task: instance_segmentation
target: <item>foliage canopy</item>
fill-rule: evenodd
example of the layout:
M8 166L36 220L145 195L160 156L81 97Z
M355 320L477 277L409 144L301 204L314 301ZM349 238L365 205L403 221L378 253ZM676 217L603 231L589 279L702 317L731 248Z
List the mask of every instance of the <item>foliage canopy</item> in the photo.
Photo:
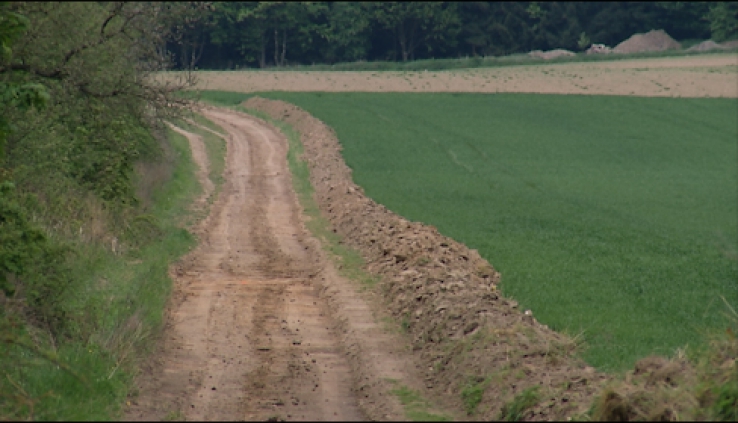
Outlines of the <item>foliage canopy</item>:
M214 2L200 23L184 32L182 43L168 45L180 68L227 69L257 66L261 68L299 64L327 64L356 61L405 61L419 59L507 55L535 50L566 49L583 52L593 42L614 46L636 33L662 29L678 40L713 39L718 42L738 37L738 7L736 2L283 2L265 2Z

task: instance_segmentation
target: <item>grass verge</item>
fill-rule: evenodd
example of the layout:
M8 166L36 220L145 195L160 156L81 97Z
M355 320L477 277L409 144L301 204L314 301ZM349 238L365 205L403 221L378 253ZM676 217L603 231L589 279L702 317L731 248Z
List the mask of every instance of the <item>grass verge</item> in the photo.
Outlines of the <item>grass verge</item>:
M222 128L205 117L197 113L192 113L192 120L198 124L195 125L181 119L176 121L176 125L183 129L201 136L206 149L209 163L209 179L214 183L214 190L209 199L210 204L217 199L219 193L225 180L224 176L226 152L226 143L225 139L201 127L202 126L225 136L225 132Z
M54 337L43 330L43 325L24 325L14 318L11 310L15 305L8 300L5 304L2 332L6 338L0 347L0 362L11 362L10 366L2 365L3 373L0 378L0 418L40 420L108 420L118 418L132 382L137 364L152 347L152 335L160 331L164 308L171 290L171 281L168 275L168 265L194 245L193 236L176 223L187 217L188 205L199 192L187 140L169 130L173 164L171 176L165 184L153 194L153 202L146 218L156 236L141 247L119 254L99 244L85 244L75 245L73 258L69 259L69 271L73 276L74 288L64 291L60 306L68 320L64 337Z
M222 128L205 117L199 113L193 112L192 114L192 118L195 122L208 128L220 134L225 136L226 132Z
M461 391L461 397L464 404L467 415L473 415L476 411L483 398L484 392L490 380L488 377L480 382L469 381L465 387Z
M504 405L500 413L499 419L502 421L521 421L526 411L538 403L539 399L538 388L534 386L523 391L517 395L508 403Z
M452 419L446 415L433 413L428 411L432 408L430 403L426 400L417 392L403 385L398 384L398 381L390 379L389 381L397 387L389 392L396 396L404 407L406 418L411 421L451 421Z

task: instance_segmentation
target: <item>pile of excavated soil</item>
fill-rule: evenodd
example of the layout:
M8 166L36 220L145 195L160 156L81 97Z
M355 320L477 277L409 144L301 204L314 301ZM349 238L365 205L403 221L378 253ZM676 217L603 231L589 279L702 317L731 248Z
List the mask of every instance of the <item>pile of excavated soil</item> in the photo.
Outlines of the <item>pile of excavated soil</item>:
M532 57L540 58L548 60L563 56L574 56L577 54L568 50L560 49L557 49L544 52L540 50L531 51L529 54Z
M497 290L500 274L474 250L441 234L432 226L406 220L366 197L361 188L352 182L351 171L342 159L340 145L333 130L303 110L288 103L254 97L243 103L245 107L265 112L273 118L287 122L300 133L304 149L303 159L308 163L316 200L335 231L342 236L345 243L359 251L366 261L368 270L381 277L380 289L388 312L405 327L412 340L415 361L424 373L426 386L434 399L445 406L465 410L461 390L476 385L486 388L474 418L486 420L501 418L505 404L528 388L537 389L541 401L520 417L526 420L559 420L585 412L607 378L573 356L576 341L539 324L529 311L520 310L515 302L503 298Z
M690 52L695 51L707 51L719 49L720 50L727 48L711 40L707 40L702 42L687 49L686 51Z
M650 52L664 51L674 49L680 49L681 45L662 30L652 30L644 34L636 34L616 46L612 51L616 53L627 53Z

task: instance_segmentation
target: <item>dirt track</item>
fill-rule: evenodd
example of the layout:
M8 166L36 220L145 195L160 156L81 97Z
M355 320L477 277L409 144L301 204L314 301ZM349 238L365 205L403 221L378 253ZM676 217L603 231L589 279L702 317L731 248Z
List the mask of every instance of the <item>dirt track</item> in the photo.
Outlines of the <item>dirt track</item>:
M321 254L318 243L305 232L286 161L287 144L282 135L249 116L230 111L209 109L203 114L227 130L226 183L210 214L196 229L201 242L174 270L175 287L164 336L149 366L139 378L139 394L129 402L125 420L160 420L166 418L183 418L187 420L331 420L402 419L400 403L387 394L386 377L413 385L400 342L376 328L370 309L347 281L339 277L330 262ZM207 199L214 189L207 179L207 159L201 137L178 128L189 139Z

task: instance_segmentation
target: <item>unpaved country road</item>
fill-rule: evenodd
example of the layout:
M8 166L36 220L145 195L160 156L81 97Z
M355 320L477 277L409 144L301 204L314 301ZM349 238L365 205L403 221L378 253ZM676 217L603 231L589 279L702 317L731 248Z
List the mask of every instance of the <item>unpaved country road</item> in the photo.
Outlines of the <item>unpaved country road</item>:
M154 356L138 377L139 391L126 408L125 420L185 419L190 420L362 420L368 418L400 419L404 416L395 398L372 393L388 390L381 381L390 378L413 385L395 342L377 330L368 307L346 287L347 282L338 276L304 228L286 161L287 143L281 134L247 115L223 109L205 109L204 115L227 130L227 156L224 186L209 215L196 229L201 242L172 273L175 286L163 337ZM201 137L179 129L189 139L201 179L208 175L205 151ZM212 183L204 183L206 197L213 190Z

